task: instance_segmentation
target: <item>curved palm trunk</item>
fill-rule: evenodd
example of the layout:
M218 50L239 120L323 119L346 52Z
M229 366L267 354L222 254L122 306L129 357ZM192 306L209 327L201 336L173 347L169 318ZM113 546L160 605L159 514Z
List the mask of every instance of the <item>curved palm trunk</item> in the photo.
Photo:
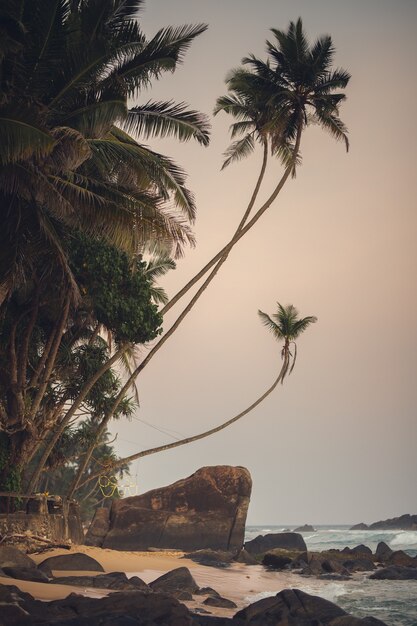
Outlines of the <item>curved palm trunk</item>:
M187 284L161 311L162 315L191 289L196 282L218 263L212 273L199 289L168 331L163 336L133 372L120 392L112 408L102 421L97 431L95 441L98 441L100 437L132 383L157 352L172 335L213 279L235 245L256 223L275 200L292 172L299 152L302 132L302 122L298 128L293 157L276 187L268 199L255 214L249 222L245 223L256 199L266 169L267 145L264 145L264 156L262 168L252 198L235 234L228 244L197 274ZM87 467L95 446L94 441L87 451L67 494L68 499L72 497L79 484L83 474Z
M139 452L135 454L131 455L112 464L111 471L116 470L125 464L130 463L140 458L194 442L212 435L226 428L242 418L254 409L268 397L282 380L288 370L289 362L289 353L285 352L284 357L284 361L278 376L274 382L259 398L243 411L225 422L200 434L185 438L181 440ZM82 487L89 482L99 477L101 472L90 475L89 478L79 485L74 490Z

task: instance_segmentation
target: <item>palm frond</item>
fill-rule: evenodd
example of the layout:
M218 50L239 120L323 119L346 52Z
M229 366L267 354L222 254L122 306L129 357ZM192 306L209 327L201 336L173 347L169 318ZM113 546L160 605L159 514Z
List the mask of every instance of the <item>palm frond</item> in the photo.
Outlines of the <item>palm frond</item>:
M153 137L164 137L169 136L174 137L182 141L186 141L190 139L195 139L202 145L207 146L209 142L209 127L208 118L204 115L198 112L191 110L187 110L185 103L174 103L173 101L161 102L153 102L149 101L143 105L131 108L122 126L129 133L133 133L138 136L142 136L146 138Z
M252 132L241 139L234 142L230 145L228 149L223 153L226 158L221 169L224 169L233 162L240 160L246 157L253 152L255 145L253 134Z
M51 151L55 144L55 139L51 134L22 120L2 116L0 119L0 162L4 165L32 157L39 158L45 156Z

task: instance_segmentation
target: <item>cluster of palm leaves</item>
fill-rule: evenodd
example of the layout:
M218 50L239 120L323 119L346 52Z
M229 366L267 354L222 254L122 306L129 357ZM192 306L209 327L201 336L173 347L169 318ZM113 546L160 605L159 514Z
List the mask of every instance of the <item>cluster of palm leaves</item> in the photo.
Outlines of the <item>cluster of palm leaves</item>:
M58 264L64 281L76 291L63 244L68 229L79 229L94 236L100 236L130 252L156 247L180 253L184 245L194 241L189 225L195 214L194 198L185 185L185 174L172 160L149 149L140 142L152 136L173 135L182 140L193 138L205 146L208 142L208 125L205 116L173 102L150 102L129 108L129 101L165 71L173 71L194 38L206 29L204 25L161 29L150 41L145 37L136 18L142 0L5 0L1 11L0 88L0 288L3 300L15 286Z

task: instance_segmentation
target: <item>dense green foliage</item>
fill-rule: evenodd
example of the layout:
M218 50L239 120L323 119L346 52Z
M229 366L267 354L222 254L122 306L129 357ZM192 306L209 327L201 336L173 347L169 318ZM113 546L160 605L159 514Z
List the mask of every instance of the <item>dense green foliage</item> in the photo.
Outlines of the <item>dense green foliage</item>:
M114 334L116 341L127 341L141 344L155 338L159 332L157 328L162 323L162 319L152 301L150 279L144 274L147 264L138 259L130 260L126 253L101 241L82 236L71 237L69 257L71 267L83 297L83 306L90 310L96 320Z

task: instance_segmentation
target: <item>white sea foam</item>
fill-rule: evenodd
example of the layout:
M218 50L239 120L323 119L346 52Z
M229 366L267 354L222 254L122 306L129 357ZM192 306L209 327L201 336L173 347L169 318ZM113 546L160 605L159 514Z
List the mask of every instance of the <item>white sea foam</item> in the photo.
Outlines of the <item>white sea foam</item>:
M390 541L391 545L398 546L413 546L417 545L417 531L401 531L396 534Z

